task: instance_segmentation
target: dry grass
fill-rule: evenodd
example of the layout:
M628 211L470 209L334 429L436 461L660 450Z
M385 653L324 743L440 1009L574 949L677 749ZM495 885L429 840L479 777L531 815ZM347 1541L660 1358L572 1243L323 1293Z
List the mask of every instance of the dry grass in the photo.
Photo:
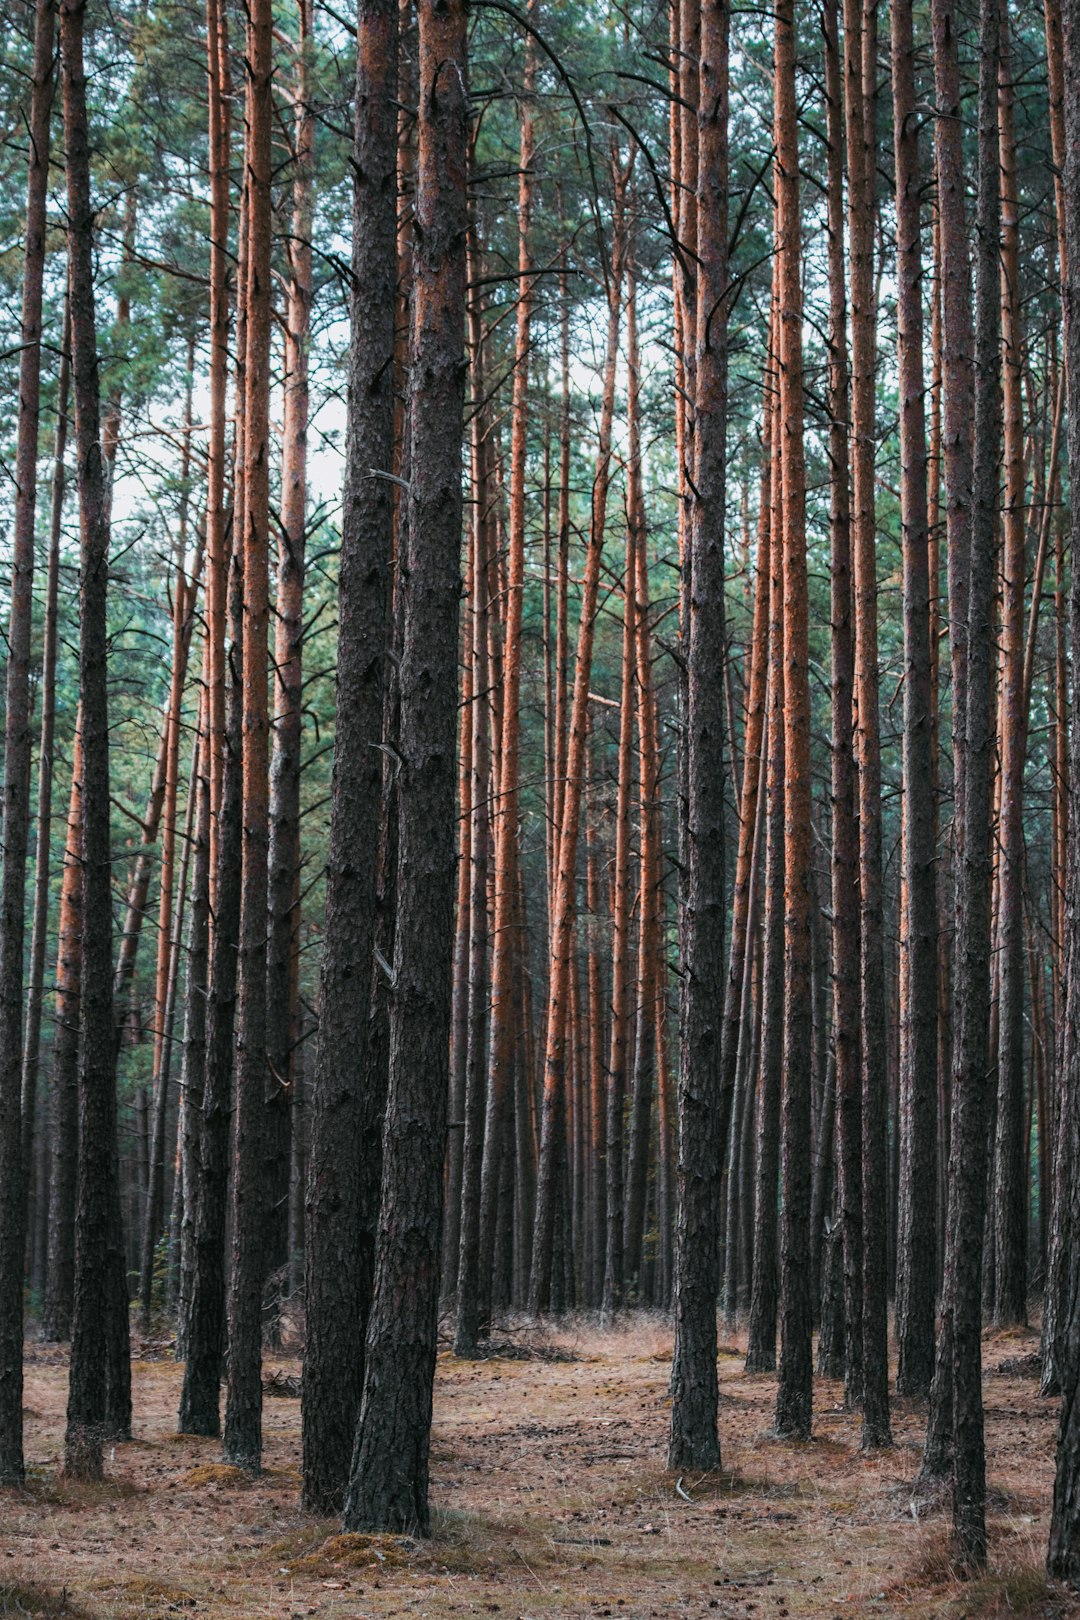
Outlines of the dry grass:
M434 1521L431 1540L340 1534L340 1525L303 1516L298 1509L299 1405L289 1398L265 1403L266 1472L256 1480L221 1464L219 1442L174 1435L180 1373L172 1362L147 1356L135 1369L135 1442L115 1448L103 1486L72 1488L59 1477L66 1385L63 1357L30 1352L27 1387L30 1489L0 1498L0 1614L99 1620L374 1620L379 1617L501 1616L501 1620L610 1615L629 1620L766 1620L911 1615L920 1620L1042 1620L1080 1614L1080 1604L1046 1582L1042 1569L1052 1471L1054 1403L1041 1400L1030 1367L1034 1335L988 1339L987 1429L991 1488L991 1571L979 1582L959 1579L948 1556L947 1502L910 1496L926 1414L913 1402L896 1403L894 1451L869 1458L858 1452L859 1419L843 1410L840 1386L818 1380L814 1442L792 1447L770 1437L775 1379L742 1374L740 1345L725 1344L721 1353L723 1473L676 1479L665 1469L670 1331L661 1319L638 1315L605 1333L584 1318L554 1332L522 1326L507 1332L508 1356L471 1363L440 1355L432 1454ZM281 1358L266 1369L284 1388L296 1363Z

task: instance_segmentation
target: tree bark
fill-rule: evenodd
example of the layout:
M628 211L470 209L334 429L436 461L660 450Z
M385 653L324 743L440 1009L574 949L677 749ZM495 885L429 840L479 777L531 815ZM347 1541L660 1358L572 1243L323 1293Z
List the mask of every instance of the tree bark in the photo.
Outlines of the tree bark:
M269 604L269 442L270 430L272 27L270 0L254 0L248 14L244 160L248 194L246 279L244 284L246 361L243 408L244 520L233 541L242 551L243 586L242 707L242 853L238 980L232 1212L232 1252L228 1300L229 1336L223 1454L226 1462L255 1474L261 1469L261 1342L268 1206L265 1172L267 1129L266 1007L269 775L268 642Z
M808 1440L812 1415L812 1311L809 1264L809 1225L811 1198L810 1075L812 1045L810 891L812 857L808 616L803 430L802 290L793 0L782 0L776 19L774 91L775 96L777 281L779 356L778 436L781 454L784 639L784 821L785 825L783 1090L781 1131L780 1356L776 1417L778 1434Z
M911 0L894 0L891 12L896 189L904 651L903 776L904 801L903 864L906 901L900 959L905 981L902 1008L899 1140L900 1160L896 1322L899 1356L896 1389L903 1394L928 1395L933 1375L936 1274L935 1190L936 1181L937 941L936 851L933 760L926 434L925 430L920 195L922 178L915 107L914 47Z
M244 490L237 444L234 448L233 511L225 513L225 400L229 351L228 264L229 58L226 10L217 0L207 0L208 100L211 156L210 419L207 472L207 627L205 657L209 785L207 875L208 974L204 1013L193 1007L191 997L199 993L199 958L193 953L189 968L185 1055L192 1108L201 1094L198 1157L186 1160L189 1170L197 1165L197 1181L184 1190L190 1211L190 1301L187 1316L185 1369L178 1416L178 1431L215 1436L219 1433L220 1374L225 1326L224 1240L229 1164L229 1125L232 1114L232 1065L241 849L241 715L238 685L242 658L242 565L234 542L230 563L229 520L236 540ZM237 307L237 400L243 361L243 309ZM241 286L246 243L241 212L237 285ZM202 914L202 895L193 895L192 928ZM226 620L232 649L226 659Z
M65 298L54 448L48 563L44 616L41 684L42 702L39 753L34 905L23 1054L22 1091L24 1165L32 1145L28 1128L37 1092L41 1050L41 1029L45 992L44 975L49 919L52 807L55 770L55 727L60 541L66 482L65 460L70 408L70 326L68 302ZM42 1337L53 1337L49 1314L49 1236L59 1224L66 1228L62 1241L67 1250L65 1326L69 1317L75 1184L69 1175L65 1206L57 1211L54 1225L52 1207L57 1144L55 1087L44 1105L40 1161L46 1168L37 1188L39 1218L44 1217L45 1282L43 1292ZM57 1036L53 1038L54 1068Z
M691 520L683 601L686 618L686 894L684 956L685 985L678 1107L679 1135L674 1294L675 1339L671 1380L672 1410L668 1449L669 1467L719 1468L716 1371L719 1217L722 1162L731 1113L733 1076L725 1076L722 1058L725 904L724 759L725 733L723 674L726 652L724 547L727 431L729 8L726 0L707 0L701 5L696 180L698 255L694 341L694 431Z
M31 752L31 725L29 680L40 401L41 324L51 112L54 88L53 48L54 12L47 0L38 0L35 10L33 76L29 114L29 157L20 340L18 428L14 474L16 483L5 701L2 887L0 891L0 1483L21 1485L24 1475L22 1424L23 1286L28 1162L24 1162L22 1110L22 1019L26 869Z
M103 1446L117 1390L106 1388L114 1363L109 1338L127 1334L126 1307L118 1321L110 1284L118 1262L114 1250L120 1235L116 1123L116 1077L113 1017L107 639L109 489L100 440L100 404L93 282L94 218L90 190L90 159L83 52L84 0L66 0L59 11L67 176L73 386L81 527L79 688L82 741L81 831L84 878L80 1015L78 1186L69 1393L65 1439L65 1470L72 1478L96 1480L103 1472ZM103 1309L102 1280L108 1295Z
M417 195L410 364L410 478L400 686L399 856L390 1033L389 1088L383 1146L383 1198L376 1251L375 1289L368 1324L363 1399L345 1515L346 1528L428 1533L428 1464L437 1328L450 1023L452 924L455 882L454 829L456 699L466 287L468 103L465 6L419 0Z
M468 937L461 1201L457 1256L458 1304L454 1349L458 1356L474 1356L480 1331L480 1203L484 1145L488 1016L488 917L491 804L490 606L489 602L492 514L490 509L488 419L481 405L486 389L480 304L474 301L469 313L475 403L472 421L473 497L472 545L471 704L468 712L471 816L467 897Z
M311 1096L306 1251L307 1327L303 1375L303 1503L322 1513L341 1510L348 1479L364 1376L362 1349L373 1282L385 1076L372 1030L372 982L376 936L376 850L380 845L383 775L381 758L389 635L389 576L394 526L393 483L381 473L391 472L394 452L394 326L397 273L397 133L398 11L396 0L365 0L359 11L354 145L353 244L354 293L350 350L348 457L339 602L338 698L320 1020Z
M307 449L309 406L310 311L312 295L312 232L314 213L314 147L315 115L309 98L312 0L299 0L294 99L294 167L286 318L280 524L274 621L273 740L270 780L268 875L269 921L266 1006L267 1094L267 1274L274 1279L274 1333L288 1258L288 1227L294 1058L297 1041L297 1002L294 966L300 921L297 893L300 857L300 805L303 686L303 617L308 494Z
M1075 970L1080 959L1080 778L1075 765L1080 756L1080 714L1074 665L1071 773L1068 814L1068 861L1065 903L1065 975L1060 1079L1051 1250L1060 1267L1056 1342L1053 1347L1061 1384L1062 1399L1047 1567L1053 1576L1075 1583L1080 1576L1080 1331L1080 1177L1078 1153L1080 1143L1080 974ZM1080 218L1076 205L1080 192L1080 3L1066 0L1063 7L1064 61L1063 81L1065 153L1063 211L1067 236L1064 266L1065 364L1068 382L1068 459L1071 485L1080 477ZM1080 646L1080 571L1073 563L1069 612L1073 648Z
M622 1307L624 1292L624 1194L629 1178L624 1158L624 1118L630 1058L633 983L631 971L631 802L633 782L633 690L636 630L636 594L634 586L638 512L628 503L623 585L623 624L615 821L615 846L612 872L611 991L610 1043L607 1068L606 1215L607 1232L601 1313L606 1322ZM630 369L637 376L636 305L633 267L627 267L627 336ZM629 431L636 433L636 410ZM630 457L634 459L635 447L631 442Z
M984 1091L990 1056L987 1010L991 986L991 813L994 730L993 681L993 619L998 507L997 470L1001 429L999 232L1000 210L997 111L999 0L983 0L980 12L979 136L975 372L977 384L972 487L971 565L968 604L968 681L963 744L964 830L961 854L956 986L957 1003L951 1143L950 1198L943 1313L951 1326L954 1497L953 1536L958 1561L979 1570L986 1564L985 1475L981 1381L981 1298L987 1155Z
M1001 283L1002 337L1001 373L1004 399L1004 493L1001 635L999 879L998 902L999 1043L997 1053L997 1101L994 1152L994 1319L1003 1326L1025 1323L1027 1316L1026 1192L1024 1118L1025 961L1024 938L1024 775L1028 732L1025 684L1026 487L1023 406L1023 339L1020 311L1020 229L1015 126L1006 12L1002 6L1002 33L997 101L1002 223ZM1038 604L1038 580L1032 598Z

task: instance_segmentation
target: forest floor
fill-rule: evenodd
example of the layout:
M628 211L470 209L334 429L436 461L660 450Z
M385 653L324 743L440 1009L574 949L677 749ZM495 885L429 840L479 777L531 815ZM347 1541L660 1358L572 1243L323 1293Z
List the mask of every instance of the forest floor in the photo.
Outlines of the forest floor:
M609 1334L584 1324L539 1336L522 1331L502 1346L509 1353L473 1363L439 1355L432 1456L433 1538L341 1537L337 1523L304 1517L298 1509L299 1401L285 1394L265 1399L266 1472L253 1482L220 1465L220 1443L174 1435L181 1372L171 1359L142 1359L134 1365L135 1439L111 1452L103 1486L69 1486L59 1475L66 1396L65 1356L49 1347L29 1344L25 1401L30 1475L25 1493L0 1492L0 1615L83 1620L324 1620L497 1615L506 1620L609 1616L630 1620L792 1620L802 1616L1043 1617L1080 1616L1080 1602L1044 1578L1057 1403L1039 1398L1035 1334L988 1337L984 1348L992 1571L976 1583L957 1580L948 1562L948 1502L911 1504L925 1421L925 1407L899 1400L894 1404L895 1449L869 1458L859 1453L858 1417L843 1411L840 1385L816 1380L814 1441L797 1446L770 1439L776 1380L744 1374L738 1344L724 1344L720 1363L724 1473L678 1480L665 1469L671 1331L657 1320L640 1318ZM286 1359L269 1363L266 1375L287 1390L299 1365Z

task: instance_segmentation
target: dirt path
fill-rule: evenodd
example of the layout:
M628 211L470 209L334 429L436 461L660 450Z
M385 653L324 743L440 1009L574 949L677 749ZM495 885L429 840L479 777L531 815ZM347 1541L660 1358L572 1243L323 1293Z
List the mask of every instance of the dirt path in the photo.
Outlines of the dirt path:
M951 1579L942 1509L912 1511L911 1489L925 1417L908 1403L896 1403L896 1450L872 1460L858 1454L858 1420L842 1411L840 1386L818 1380L814 1442L803 1447L768 1438L775 1386L771 1377L745 1377L733 1352L721 1358L723 1476L677 1482L664 1468L670 1335L662 1326L637 1324L621 1333L562 1332L548 1344L572 1359L495 1359L474 1364L439 1358L433 1450L435 1533L430 1542L338 1536L338 1525L298 1513L299 1401L266 1399L267 1472L252 1485L219 1465L219 1443L173 1435L180 1376L172 1361L139 1362L134 1369L135 1441L115 1449L103 1487L70 1487L58 1478L67 1384L63 1357L41 1347L30 1348L26 1395L31 1482L27 1494L0 1493L0 1613L147 1620L190 1614L194 1620L362 1620L368 1616L500 1615L503 1620L536 1620L553 1615L768 1620L799 1616L1080 1616L1080 1602L1047 1585L1043 1577L1056 1405L1039 1399L1030 1364L1035 1336L988 1340L986 1398L992 1496L992 1574L974 1586Z

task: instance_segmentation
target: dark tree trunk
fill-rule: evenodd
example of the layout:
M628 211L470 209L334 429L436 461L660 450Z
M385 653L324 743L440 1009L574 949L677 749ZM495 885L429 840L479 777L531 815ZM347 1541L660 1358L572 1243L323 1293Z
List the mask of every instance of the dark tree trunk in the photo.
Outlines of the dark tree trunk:
M920 221L921 168L915 106L914 45L910 0L894 0L891 12L897 213L898 338L900 386L901 498L904 598L904 699L903 736L905 933L902 939L902 1052L900 1090L896 1324L899 1355L896 1389L903 1394L928 1395L933 1375L936 1266L935 1195L937 1016L937 905L932 719L927 481L923 359L923 274Z
M862 1117L858 974L860 935L858 895L858 830L856 818L853 716L854 650L851 544L849 415L850 407L844 259L844 126L843 75L837 0L828 0L825 10L830 308L829 350L832 754L831 759L832 826L833 1040L836 1071L837 1211L843 1275L843 1329L845 1402L851 1408L862 1398Z
M225 1326L225 1222L229 1172L229 1128L232 1115L232 1062L240 901L242 785L242 714L240 688L243 632L243 566L239 546L243 486L239 441L234 447L233 547L229 559L224 494L224 396L228 347L228 312L226 279L229 60L226 13L216 0L209 0L207 11L208 80L214 195L211 226L212 284L211 452L208 465L208 600L207 673L210 792L210 936L201 1137L197 1185L187 1191L194 1206L191 1251L192 1268L185 1369L178 1419L179 1432L217 1436L220 1424L219 1401ZM244 346L242 300L237 322L237 397L241 399ZM242 286L246 250L244 213L240 221L238 286ZM226 618L231 649L226 661Z
M267 944L266 1037L267 1073L267 1273L274 1289L272 1330L278 1337L281 1294L287 1285L292 1100L295 1095L293 1065L297 1039L297 984L295 968L299 929L300 796L303 688L303 611L307 528L310 311L312 295L312 232L314 209L314 113L310 102L311 0L299 0L294 115L294 170L286 322L282 455L281 530L278 544L273 663L273 742L271 766L268 866L269 934Z
M770 491L769 606L766 748L764 896L764 937L754 1170L754 1234L746 1370L753 1372L773 1371L776 1365L778 1202L784 986L784 763L783 490L779 453L781 431L778 402L774 393L772 408L772 443L776 447ZM774 291L770 375L778 391L780 363Z
M994 1266L993 1316L1000 1325L1023 1324L1027 1320L1026 1190L1028 1158L1024 1129L1025 956L1023 907L1025 874L1024 791L1028 704L1024 675L1025 657L1024 615L1027 566L1025 435L1023 415L1023 336L1021 323L1020 234L1016 136L1006 9L1002 7L998 110L1002 228L1002 339L1001 370L1004 400L1004 460L1003 559L1001 585L1001 665L999 771L997 966L999 976L996 1121L994 1135ZM1040 582L1036 578L1032 600L1037 606Z
M177 1338L177 1356L188 1361L195 1243L203 1162L203 1125L205 1094L209 942L210 834L210 766L208 742L209 684L206 679L208 659L204 650L204 696L199 708L199 738L197 768L190 790L195 801L189 930L188 934L186 997L181 1084L180 1164L178 1173L182 1186L182 1221L180 1235ZM216 1417L218 1398L214 1390L213 1408Z
M303 1376L303 1501L320 1513L340 1511L347 1486L364 1376L362 1349L372 1286L386 1076L372 1026L372 994L383 777L380 751L371 744L383 734L389 619L388 583L393 533L393 483L370 474L391 472L394 450L394 326L397 261L396 96L398 60L397 0L365 0L359 10L354 154L353 233L354 289L350 357L347 468L339 603L338 700L320 1017L311 1094L305 1266L307 1323Z
M1048 1557L1050 1574L1074 1583L1080 1578L1080 1259L1080 1013L1080 821L1077 761L1080 757L1080 714L1074 665L1071 778L1068 817L1068 859L1064 949L1067 968L1064 991L1061 1080L1055 1159L1055 1194L1052 1213L1051 1253L1057 1253L1060 1269L1055 1356L1061 1382L1062 1400ZM1064 194L1067 259L1064 267L1065 361L1068 383L1068 454L1070 482L1077 489L1080 476L1080 214L1076 208L1080 192L1080 2L1067 0L1063 6L1065 147ZM1070 595L1070 627L1073 647L1080 645L1080 571L1074 562Z
M73 388L81 522L79 686L82 741L81 829L84 882L80 1016L78 1184L72 1334L64 1468L72 1478L100 1479L103 1468L103 1445L118 1399L116 1342L127 1335L126 1301L117 1321L114 1279L124 1257L114 1252L120 1235L116 1121L116 1061L113 1020L107 641L109 522L108 480L100 442L100 405L94 300L94 217L90 191L90 158L83 51L84 6L79 0L61 6L61 50L67 178Z
M66 482L65 460L70 406L70 319L66 299L58 390L41 676L42 703L39 754L34 909L23 1055L22 1090L24 1164L31 1146L27 1126L37 1093L45 987L44 977L49 925L50 873L53 792L55 772L55 731L60 541ZM49 1235L53 1229L52 1209L57 1118L55 1090L43 1101L36 1207L39 1238L35 1245L44 1268L42 1336L52 1337L49 1310ZM67 1223L63 1241L68 1253L66 1297L69 1314L75 1182L69 1178L66 1208L57 1211L57 1222ZM57 1036L54 1032L53 1051L55 1056Z
M484 1143L489 986L488 979L488 902L490 857L491 787L490 619L489 602L491 528L488 425L487 413L479 407L485 396L481 310L475 303L469 314L475 404L472 425L473 495L472 549L471 703L467 718L470 729L471 809L466 980L466 1011L460 1216L457 1254L458 1306L454 1348L457 1356L475 1355L479 1332L480 1279L479 1274L480 1198Z
M419 0L417 195L410 361L410 486L403 577L403 637L400 672L399 851L382 1204L376 1248L375 1285L367 1333L363 1398L345 1514L346 1528L428 1532L428 1462L437 1331L449 1049L455 857L454 816L466 284L468 103L465 6Z
M971 561L968 606L968 675L964 743L964 827L960 861L956 983L957 1009L954 1061L949 1220L943 1312L951 1327L954 1498L953 1533L958 1559L966 1566L979 1570L986 1564L985 1471L981 1377L982 1266L987 1164L985 1094L990 1052L987 1012L991 988L991 812L994 739L993 666L995 654L993 628L1001 409L1000 398L999 165L996 106L998 69L999 0L983 0L980 15L979 135L975 371L977 381L972 493Z
M723 671L726 654L724 520L727 425L729 0L704 0L700 10L700 87L697 102L697 205L701 220L694 328L695 451L691 487L694 491L683 598L687 616L686 815L685 986L678 1108L679 1140L673 1302L675 1334L671 1380L672 1407L667 1461L672 1468L716 1469L720 1466L716 1353L722 1160L730 1121L733 1087L725 1082L722 1059L725 940L724 717Z
M953 0L933 0L932 11L936 101L941 113L935 125L943 345L943 441L952 695L955 901L956 925L961 923L965 887L960 878L965 823L966 715L968 676L968 609L971 562L972 481L971 425L975 406L971 285L965 199L966 181L960 117L961 97L957 52L957 23ZM922 1473L928 1479L944 1479L951 1469L953 1420L952 1302L943 1284L940 1323ZM954 1151L950 1118L950 1166L946 1212L946 1271L954 1191L951 1167ZM954 1073L957 1058L959 999L958 983L953 1035ZM961 973L959 951L954 952L954 983Z
M72 774L60 898L56 978L55 1027L52 1060L51 1106L52 1160L50 1183L50 1234L42 1335L48 1341L65 1341L70 1335L74 1277L74 1251L78 1142L78 1031L81 967L83 896L82 826L82 739L81 716L77 716L72 759Z
M22 1484L24 1469L22 1431L23 1279L29 1161L24 1162L24 1124L22 1118L22 1017L28 812L31 763L30 664L40 389L42 287L46 245L46 203L54 77L53 54L54 12L47 0L38 0L35 12L33 79L29 117L29 163L22 302L11 595L6 671L3 803L3 869L0 893L0 1484ZM33 1098L28 1099L28 1119L32 1119Z
M859 851L860 955L860 1019L862 1066L863 1217L863 1446L873 1448L891 1444L888 1405L887 1309L887 1202L881 1195L887 1176L887 1095L882 873L882 848L875 505L875 431L876 371L874 255L875 188L876 26L874 10L862 0L845 0L846 106L852 313L853 561L855 604L855 654L854 673Z
M812 854L808 616L803 427L802 290L793 0L782 0L775 22L775 90L777 285L780 372L777 422L781 469L784 638L784 1014L782 1118L781 1126L780 1355L776 1416L777 1434L808 1440L812 1416L812 1310L809 1261L809 1223L811 1208L810 1095L812 1043L810 900Z

